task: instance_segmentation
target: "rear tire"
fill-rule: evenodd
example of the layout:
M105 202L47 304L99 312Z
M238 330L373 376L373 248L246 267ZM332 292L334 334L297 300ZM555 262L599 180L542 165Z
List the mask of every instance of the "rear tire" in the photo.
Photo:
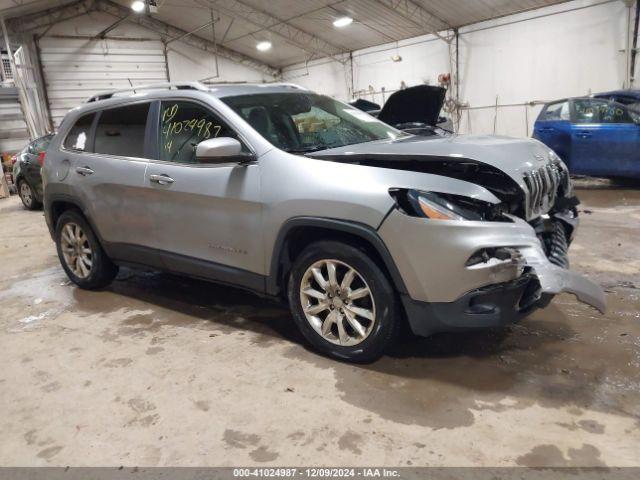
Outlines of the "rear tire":
M72 282L81 288L90 290L103 288L112 282L118 272L118 267L107 257L90 225L79 211L68 210L61 215L56 224L55 239L59 258L63 268Z
M18 182L17 188L19 196L24 206L28 210L36 210L42 208L42 203L37 200L33 189L29 183L26 180L22 179Z
M320 241L310 245L296 258L289 277L287 292L290 308L298 328L313 347L325 355L341 360L363 363L371 362L379 358L396 341L401 325L400 313L394 289L386 276L368 255L358 249L344 243L333 241Z

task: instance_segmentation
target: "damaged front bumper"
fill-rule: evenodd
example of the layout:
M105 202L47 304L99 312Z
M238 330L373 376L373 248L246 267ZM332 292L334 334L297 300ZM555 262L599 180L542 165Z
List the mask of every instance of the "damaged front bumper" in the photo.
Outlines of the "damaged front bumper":
M499 326L516 322L534 310L547 305L556 294L563 292L573 293L580 300L604 312L605 306L604 293L600 286L581 275L551 263L534 228L522 219L512 216L512 222L444 221L410 217L394 210L380 228L379 233L395 261L407 291L402 293L401 298L414 333L424 336L441 331Z

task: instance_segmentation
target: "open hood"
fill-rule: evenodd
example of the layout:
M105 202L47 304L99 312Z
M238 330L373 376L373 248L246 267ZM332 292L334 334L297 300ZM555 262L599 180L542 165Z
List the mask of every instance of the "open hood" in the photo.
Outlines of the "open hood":
M438 118L443 105L446 93L446 89L441 87L422 85L411 87L393 93L386 102L378 117L382 121L390 125L395 126L410 123L419 123L431 126L436 126L438 122Z
M381 109L380 105L376 103L363 99L358 99L349 103L352 106L366 112L374 115L379 113Z

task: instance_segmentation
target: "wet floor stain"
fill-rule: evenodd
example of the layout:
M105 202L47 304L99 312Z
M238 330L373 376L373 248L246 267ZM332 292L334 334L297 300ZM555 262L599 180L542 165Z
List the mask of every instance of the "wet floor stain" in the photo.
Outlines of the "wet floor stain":
M203 400L199 400L197 401L193 401L194 406L199 410L206 412L210 410L211 406L209 401Z
M569 423L560 422L556 424L571 431L582 430L589 433L596 434L605 434L605 425L593 420L580 420L580 421Z
M256 462L270 462L275 460L279 457L278 453L274 452L270 450L265 446L261 446L256 449L250 452L249 456Z
M226 429L223 435L223 442L228 446L234 448L238 448L242 449L246 448L250 446L256 446L260 442L260 438L258 435L245 433L236 430L230 429Z
M521 324L502 330L436 335L427 339L409 338L399 344L389 355L370 365L365 366L341 364L321 357L293 345L289 350L287 356L335 371L336 386L345 401L385 419L404 424L425 426L434 429L449 429L473 426L477 414L483 410L502 411L527 408L536 405L553 408L572 408L576 416L584 409L611 412L638 420L640 416L640 377L634 361L638 354L637 345L618 335L621 330L638 331L638 325L622 313L640 309L640 300L631 301L626 290L624 302L616 305L611 323L600 317L592 322L590 309L577 303L569 297L563 297L561 305L554 305L536 313ZM575 423L575 428L592 433L599 433L603 428L600 424L584 419Z
M338 440L338 447L342 450L346 450L351 452L354 454L359 455L363 452L360 447L363 442L363 437L359 434L352 431L346 431Z
M551 466L556 467L603 467L607 465L600 459L600 451L592 445L584 444L580 449L569 449L567 455L563 454L557 446L551 445L539 445L535 447L528 453L516 459L518 465L529 467L547 467Z
M37 457L42 458L46 460L50 460L63 450L64 447L60 446L54 446L44 449L37 453Z

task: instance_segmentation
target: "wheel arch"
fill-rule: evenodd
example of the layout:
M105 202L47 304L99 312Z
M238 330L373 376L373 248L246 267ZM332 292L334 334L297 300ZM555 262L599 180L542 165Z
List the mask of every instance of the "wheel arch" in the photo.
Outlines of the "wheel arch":
M392 283L398 293L406 293L406 287L391 255L376 230L369 226L364 224L336 219L317 217L297 217L289 220L281 227L273 247L270 266L270 272L266 279L266 293L275 296L281 296L286 290L285 282L291 269L296 256L300 254L305 247L314 241L325 240L341 241L347 244L363 250L375 261Z
M88 214L81 201L75 197L61 193L45 194L45 215L52 237L54 236L57 223L61 215L66 211L71 210L75 210L81 213L93 231L102 247L105 248L105 244L99 231L94 223Z
M86 219L87 217L84 212L84 210L80 202L73 198L61 195L57 195L49 199L46 209L51 221L52 228L55 230L56 225L59 218L65 211L72 210L78 210Z

